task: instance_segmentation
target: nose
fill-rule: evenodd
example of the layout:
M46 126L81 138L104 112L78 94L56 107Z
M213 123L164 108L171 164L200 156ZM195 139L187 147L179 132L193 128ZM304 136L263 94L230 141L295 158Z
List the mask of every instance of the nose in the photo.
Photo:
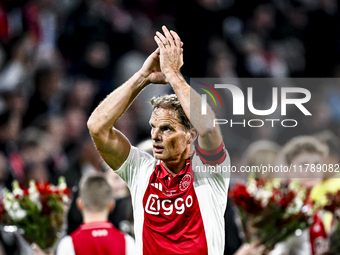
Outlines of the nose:
M152 140L156 141L160 141L161 139L161 138L160 134L159 129L155 128L152 128L151 132L151 136Z

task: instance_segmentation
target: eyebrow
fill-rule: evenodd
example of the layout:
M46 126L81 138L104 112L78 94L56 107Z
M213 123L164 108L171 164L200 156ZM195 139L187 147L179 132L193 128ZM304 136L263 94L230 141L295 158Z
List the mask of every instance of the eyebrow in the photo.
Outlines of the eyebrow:
M160 125L160 128L167 128L165 127L169 128L172 128L173 129L172 125L167 123L168 124L164 124Z
M159 125L159 127L160 129L165 128L169 128L174 130L175 128L170 123L167 123ZM153 122L149 121L149 125L151 126L155 126L153 124Z

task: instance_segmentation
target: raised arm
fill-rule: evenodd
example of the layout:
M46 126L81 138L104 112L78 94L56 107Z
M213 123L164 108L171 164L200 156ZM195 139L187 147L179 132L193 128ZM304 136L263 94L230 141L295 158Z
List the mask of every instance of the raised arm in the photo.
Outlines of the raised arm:
M125 161L129 153L131 145L125 136L118 130L114 128L114 124L125 111L141 91L146 86L150 83L167 83L166 77L160 72L159 63L159 48L157 48L145 61L141 69L122 85L116 89L103 100L91 115L87 123L91 135L98 150L105 161L112 169L117 170Z
M182 107L190 121L199 134L198 141L200 147L205 150L213 150L219 147L222 142L222 137L221 132L218 126L214 127L213 122L215 115L211 108L208 105L207 114L205 115L200 115L201 103L201 98L199 94L191 88L182 75L180 69L183 64L183 56L180 45L181 40L175 31L170 31L164 26L162 27L164 35L159 32L156 33L155 40L160 50L160 67L176 94L182 106Z

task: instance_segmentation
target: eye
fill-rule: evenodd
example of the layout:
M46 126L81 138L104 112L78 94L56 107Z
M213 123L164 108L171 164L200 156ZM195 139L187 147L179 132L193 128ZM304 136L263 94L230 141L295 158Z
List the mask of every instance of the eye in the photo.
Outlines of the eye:
M164 125L166 126L162 126L161 129L160 127L161 131L165 132L166 131L170 131L173 129L168 125Z

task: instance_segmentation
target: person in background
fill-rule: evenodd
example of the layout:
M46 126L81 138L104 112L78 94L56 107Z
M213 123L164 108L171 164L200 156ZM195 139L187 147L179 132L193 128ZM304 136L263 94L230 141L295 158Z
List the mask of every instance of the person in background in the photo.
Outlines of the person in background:
M123 179L110 168L107 165L105 175L109 184L112 188L113 196L116 205L114 209L110 213L108 218L110 222L120 230L127 234L134 235L133 228L134 219L133 216L133 211L131 197L129 190L126 184Z
M250 240L250 236L246 236L247 232L243 231L238 209L234 204L232 199L228 201L226 212L224 216L225 218L225 237L226 241L224 255L262 255L265 250L265 245L260 245L258 241L253 241L250 243L246 243L245 240ZM275 165L281 148L277 143L266 140L259 140L250 144L242 157L242 164L246 166ZM246 178L271 178L275 177L269 174L253 173L253 176L249 176L247 172L247 176L238 176L240 177L235 179L241 181L246 181ZM235 181L230 184L233 185Z
M315 166L319 164L323 164L328 152L328 147L313 136L297 136L288 141L282 148L282 155L285 162L288 165L296 166L297 172L290 172L290 179L300 180L300 185L313 193L314 187L319 184L322 179L322 173L308 171L307 167ZM324 223L322 221L323 216L321 211L315 215L313 224L310 229L303 231L301 235L295 236L295 235L289 238L285 241L277 244L269 255L295 254L300 255L320 254L317 251L323 248L326 241L326 234L324 230Z
M311 197L314 201L317 201L324 206L327 201L326 195L328 192L332 193L336 193L340 188L340 180L339 175L340 153L340 139L336 136L330 131L324 131L316 135L316 138L320 140L323 144L327 146L329 152L326 156L324 162L325 165L323 166L326 171L324 172L322 181L315 186L312 190ZM328 232L330 229L330 220L326 226Z
M121 232L108 221L109 212L114 208L114 202L112 198L112 189L105 177L102 173L93 173L85 176L81 179L80 186L80 195L77 201L77 205L81 211L83 216L83 224L75 231L69 235L64 237L59 243L56 251L56 255L79 255L83 254L110 255L131 255L135 254L134 241L132 237Z

